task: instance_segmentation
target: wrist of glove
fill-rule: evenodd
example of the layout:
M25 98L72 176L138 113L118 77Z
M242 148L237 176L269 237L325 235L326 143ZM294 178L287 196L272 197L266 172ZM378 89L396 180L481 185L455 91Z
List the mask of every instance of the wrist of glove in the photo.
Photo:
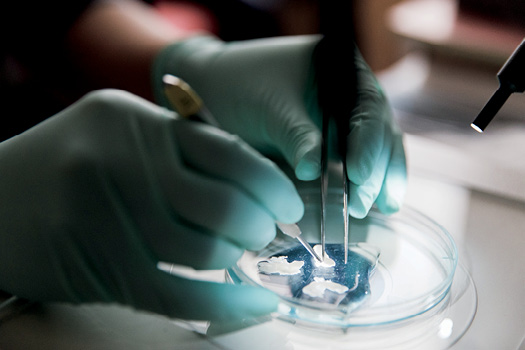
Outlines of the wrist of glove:
M62 112L20 135L0 144L0 197L5 205L0 207L0 288L25 298L41 301L96 302L117 302L141 309L180 318L216 320L231 320L254 317L273 311L277 304L276 295L259 288L198 281L170 275L157 269L157 262L164 261L204 269L224 268L235 262L246 249L261 249L275 236L275 221L295 222L303 215L302 203L291 181L273 164L236 137L210 126L178 119L175 114L122 91L107 90L92 93Z
M190 84L203 99L212 113L224 129L239 136L263 153L280 153L294 170L297 178L301 180L314 180L320 175L321 133L321 112L317 102L317 89L313 59L314 49L320 40L320 36L301 36L253 40L242 42L225 43L213 37L197 37L168 46L158 55L153 67L153 82L160 103L166 105L161 86L162 75L167 73L179 76ZM348 62L350 68L357 68L357 103L354 109L348 111L349 133L347 139L347 165L350 183L349 211L353 217L364 217L375 203L384 213L393 213L400 208L406 186L406 166L401 132L394 123L389 105L374 75L356 49L354 62ZM348 49L348 44L341 43L341 50ZM338 89L345 87L333 85Z

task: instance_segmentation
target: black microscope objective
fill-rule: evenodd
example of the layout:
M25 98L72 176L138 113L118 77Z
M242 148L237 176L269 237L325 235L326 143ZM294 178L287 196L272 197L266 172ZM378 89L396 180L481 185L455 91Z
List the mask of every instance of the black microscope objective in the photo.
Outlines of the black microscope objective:
M471 126L479 132L483 132L484 130L513 92L517 92L521 93L525 91L525 40L520 44L516 49L497 74L500 85L474 121L472 122Z

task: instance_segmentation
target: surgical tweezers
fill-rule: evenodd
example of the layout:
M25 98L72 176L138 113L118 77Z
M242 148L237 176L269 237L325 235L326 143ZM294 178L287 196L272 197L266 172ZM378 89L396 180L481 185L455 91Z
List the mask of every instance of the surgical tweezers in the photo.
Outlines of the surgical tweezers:
M342 174L344 237L345 265L348 260L349 236L349 214L348 210L349 196L349 183L346 160L347 156L347 144L346 140L350 130L348 117L354 108L357 96L357 73L355 65L355 39L353 21L353 1L342 2L335 1L319 1L320 17L320 27L323 37L317 46L314 53L314 61L317 80L319 104L323 113L322 118L321 182L321 240L323 260L325 255L326 235L326 206L329 178L329 161L333 129L335 125L336 153L342 163Z
M328 165L329 161L330 119L326 114L323 115L322 132L321 168L321 221L321 233L322 259L324 260L325 255L326 237L326 212L329 177L329 169ZM348 210L349 190L349 186L346 162L346 150L339 152L341 158L342 166L342 172L341 176L342 180L343 200L344 239L344 260L346 265L348 258L349 234L349 215Z

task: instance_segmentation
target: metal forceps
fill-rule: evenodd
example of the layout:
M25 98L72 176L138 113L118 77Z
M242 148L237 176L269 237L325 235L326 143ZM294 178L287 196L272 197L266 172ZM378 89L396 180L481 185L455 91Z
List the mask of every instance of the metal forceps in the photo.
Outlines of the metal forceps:
M337 142L335 155L339 157L342 164L343 215L344 225L344 260L346 265L348 259L349 237L349 215L348 211L349 191L349 183L346 162L347 150L346 139L350 131L348 117L355 105L357 80L354 57L355 49L355 39L353 23L353 1L342 2L334 0L330 1L319 1L321 31L324 36L318 44L314 53L314 61L317 79L319 105L322 111L321 182L321 232L322 258L325 258L326 232L326 206L329 178L329 169L328 165L331 154L331 146L330 141L335 138Z
M322 133L321 168L321 176L320 181L321 191L321 233L322 259L324 260L325 255L326 235L326 206L329 178L329 169L328 165L329 161L330 118L323 114ZM344 262L347 263L348 257L349 233L349 216L348 211L349 189L349 184L346 165L346 151L340 153L342 165L342 172L341 176L342 180L343 200L344 239Z

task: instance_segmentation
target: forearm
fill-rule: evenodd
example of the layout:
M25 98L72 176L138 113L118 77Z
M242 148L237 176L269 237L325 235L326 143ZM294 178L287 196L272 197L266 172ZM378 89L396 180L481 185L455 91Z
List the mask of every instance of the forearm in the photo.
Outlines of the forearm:
M151 65L155 57L162 48L169 44L187 37L192 34L176 28L159 15L151 6L134 0L121 0L119 1L97 1L89 7L70 30L67 40L68 49L75 64L95 88L110 87L124 89L152 100L150 77Z

